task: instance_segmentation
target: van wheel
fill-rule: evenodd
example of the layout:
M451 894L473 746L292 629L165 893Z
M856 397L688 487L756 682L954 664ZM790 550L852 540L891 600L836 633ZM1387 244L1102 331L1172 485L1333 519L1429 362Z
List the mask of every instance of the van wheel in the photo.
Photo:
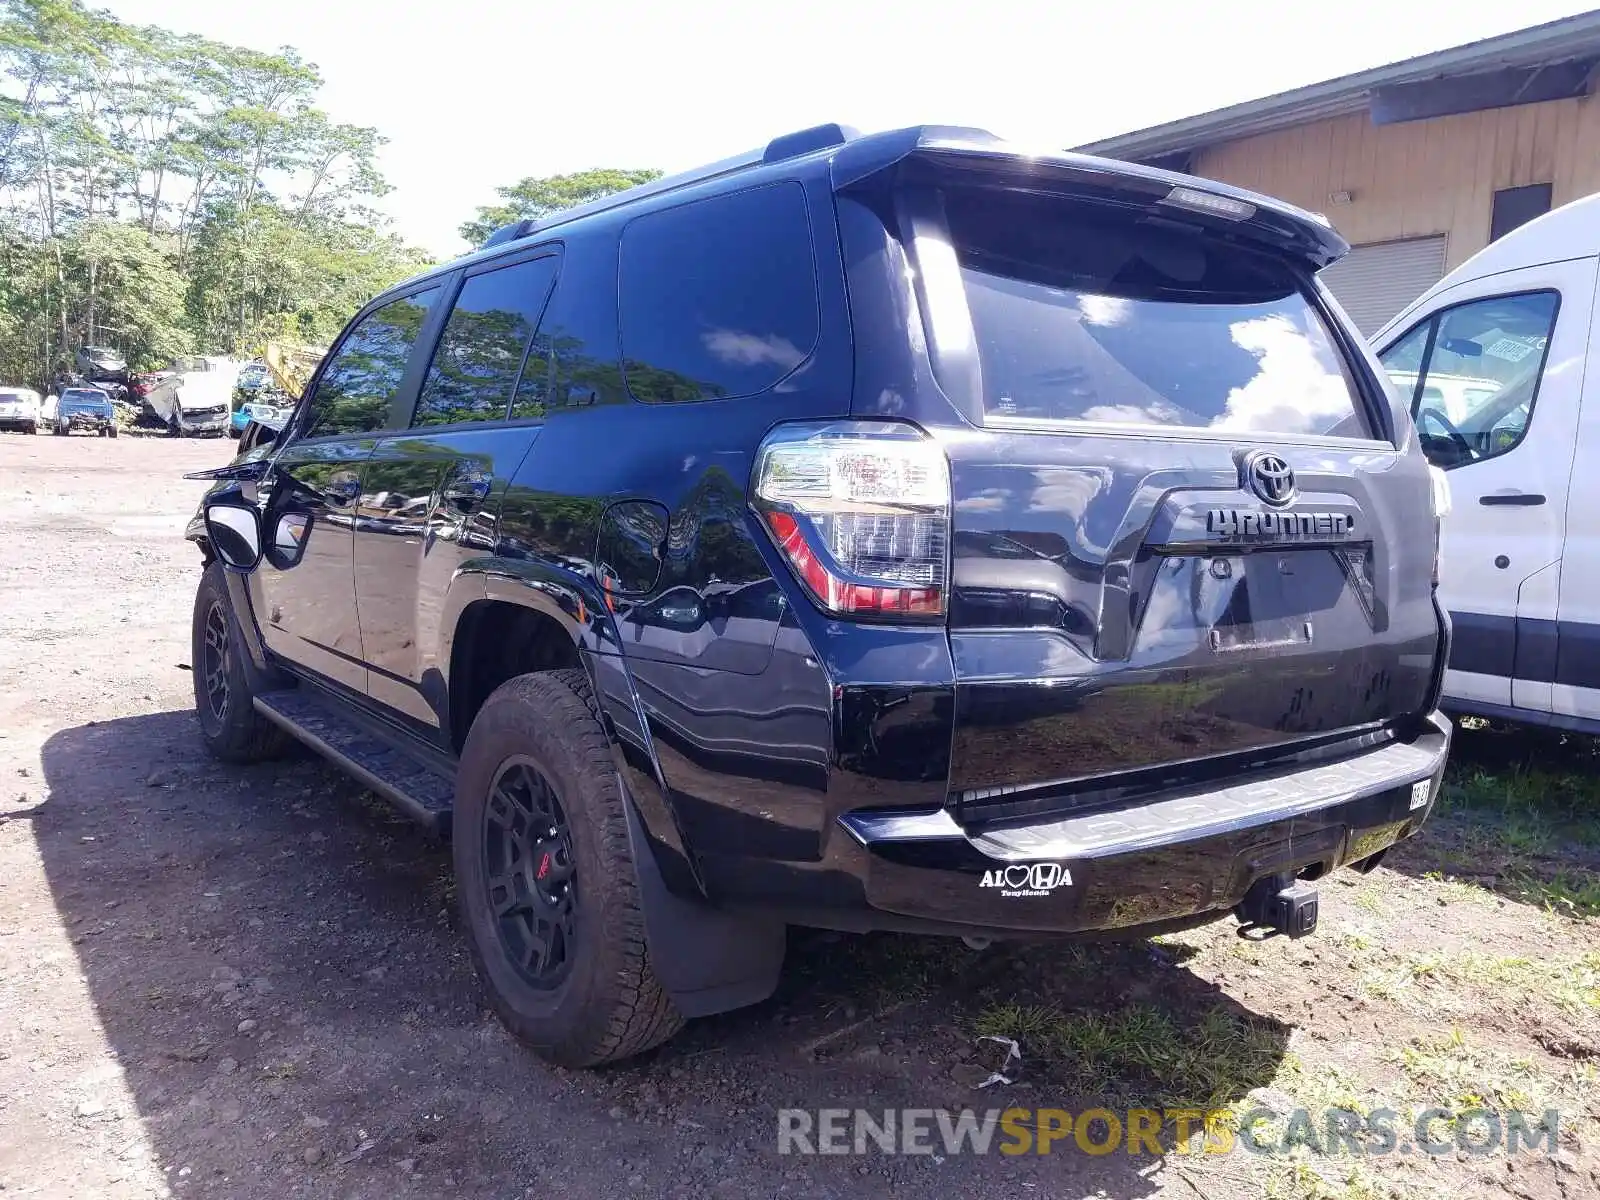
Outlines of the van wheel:
M451 833L459 896L473 960L498 1016L514 1035L550 1063L583 1068L634 1056L668 1039L682 1027L683 1019L651 969L621 787L582 669L522 675L501 686L485 702L470 728L458 771Z
M191 669L198 718L205 747L218 759L232 763L251 763L279 757L289 745L289 736L255 711L252 701L257 691L256 674L250 662L226 586L222 562L214 561L204 570L197 591L193 615Z

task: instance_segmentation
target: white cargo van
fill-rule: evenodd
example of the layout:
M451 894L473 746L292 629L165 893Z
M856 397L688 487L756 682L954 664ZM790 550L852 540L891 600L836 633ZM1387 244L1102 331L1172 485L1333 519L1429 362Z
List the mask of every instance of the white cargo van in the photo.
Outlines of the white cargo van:
M1595 336L1597 271L1600 267L1600 194L1552 211L1498 240L1456 269L1374 335L1373 344L1395 387L1407 396L1427 458L1447 473L1454 506L1443 527L1440 597L1454 618L1454 639L1445 686L1446 705L1461 712L1600 733L1600 362L1590 361Z

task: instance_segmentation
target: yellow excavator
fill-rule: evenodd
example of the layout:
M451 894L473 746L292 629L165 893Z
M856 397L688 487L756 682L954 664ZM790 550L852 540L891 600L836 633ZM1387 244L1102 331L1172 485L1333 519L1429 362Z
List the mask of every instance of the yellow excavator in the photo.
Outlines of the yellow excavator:
M280 390L297 401L326 352L326 348L316 348L288 342L268 342L263 350L262 360Z

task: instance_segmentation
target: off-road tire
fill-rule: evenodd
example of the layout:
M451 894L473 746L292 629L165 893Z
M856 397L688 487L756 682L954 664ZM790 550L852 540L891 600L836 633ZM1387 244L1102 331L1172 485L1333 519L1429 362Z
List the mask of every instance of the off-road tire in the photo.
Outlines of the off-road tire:
M256 678L227 589L222 562L214 560L204 571L197 589L192 622L191 665L197 714L203 742L212 755L226 763L247 764L279 757L288 749L292 741L284 731L261 716L253 706ZM222 670L227 689L227 701L219 716L208 688L207 653L208 627L214 630L213 613L215 608L225 634Z
M119 430L117 426L114 425L108 428L107 435L112 438L116 438L118 436Z
M451 833L459 899L471 954L496 1014L513 1034L548 1062L571 1067L588 1067L632 1057L668 1040L684 1021L650 967L640 893L631 852L624 798L584 671L575 669L522 675L503 684L485 702L471 726L459 764ZM505 763L515 755L531 761L549 782L566 815L576 873L576 937L570 967L559 983L547 989L533 986L512 962L498 931L490 902L486 840L490 792Z

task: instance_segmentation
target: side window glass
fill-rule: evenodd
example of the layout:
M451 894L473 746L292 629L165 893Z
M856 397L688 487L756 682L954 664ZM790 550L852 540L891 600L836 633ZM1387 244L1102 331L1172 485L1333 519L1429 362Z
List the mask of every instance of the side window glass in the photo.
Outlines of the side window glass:
M305 437L373 432L387 427L391 402L404 377L408 360L439 289L433 288L394 301L368 315L349 334L324 369L312 400Z
M541 418L551 409L586 407L625 399L616 348L615 299L611 283L615 280L616 262L612 243L569 241L559 276L524 366L510 414L515 419Z
M506 417L526 351L555 277L557 260L552 256L516 264L466 279L442 333L421 392L412 423L413 427L472 421L501 420Z
M670 402L751 395L768 390L792 373L814 350L820 325L813 247L804 191L798 184L781 183L704 200L639 217L627 226L621 239L618 302L624 370L629 391L640 400Z
M1423 362L1433 321L1431 317L1416 326L1382 352L1380 361L1391 383L1407 409L1411 409L1417 393L1423 367Z
M1433 463L1448 469L1509 453L1523 440L1530 424L1559 307L1558 293L1545 291L1487 298L1462 304L1439 313L1433 344L1422 367L1414 414L1424 451Z

